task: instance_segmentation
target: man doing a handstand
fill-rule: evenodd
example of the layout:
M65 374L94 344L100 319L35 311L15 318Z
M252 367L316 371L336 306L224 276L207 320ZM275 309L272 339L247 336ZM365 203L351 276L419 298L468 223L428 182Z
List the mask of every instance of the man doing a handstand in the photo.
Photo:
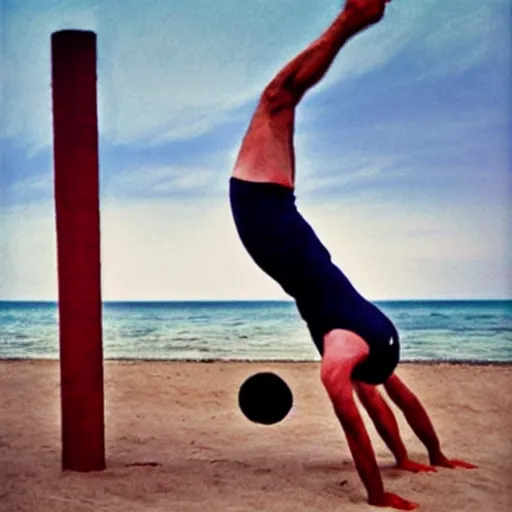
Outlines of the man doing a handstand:
M438 438L426 412L418 399L394 373L399 360L399 337L393 323L375 306L361 296L338 267L333 264L329 253L296 208L294 191L295 173L295 159L293 141L295 109L306 92L323 77L343 45L353 36L379 21L384 15L387 0L347 0L345 7L323 34L283 68L265 88L241 145L230 182L230 200L236 227L243 244L257 265L281 285L284 291L294 298L300 315L304 320L321 355L321 379L344 431L359 474L366 488L369 504L407 510L417 508L416 504L385 491L371 442L353 397L354 388L385 442L396 458L396 467L414 472L435 471L434 466L475 468L464 461L447 459L442 452ZM431 466L420 464L409 459L393 413L377 389L377 384L383 384L390 398L404 414L407 421L427 449Z

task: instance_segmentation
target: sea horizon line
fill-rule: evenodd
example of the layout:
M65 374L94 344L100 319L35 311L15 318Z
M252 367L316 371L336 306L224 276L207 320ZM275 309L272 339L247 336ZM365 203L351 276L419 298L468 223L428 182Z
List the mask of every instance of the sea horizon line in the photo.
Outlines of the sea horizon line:
M211 298L207 299L197 298L199 299L106 299L102 300L102 304L170 304L199 303L267 303L294 304L293 299L276 299L270 298L240 299L234 298L226 299L222 298L216 299ZM376 298L369 301L379 303L412 303L416 302L429 303L464 303L487 302L512 302L512 297L510 298L396 298L388 299ZM58 304L58 299L0 299L0 304Z

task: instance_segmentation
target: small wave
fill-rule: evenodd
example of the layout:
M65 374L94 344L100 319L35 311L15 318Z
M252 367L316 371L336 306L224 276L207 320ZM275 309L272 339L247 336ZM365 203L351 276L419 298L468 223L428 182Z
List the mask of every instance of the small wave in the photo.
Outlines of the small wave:
M192 336L174 336L172 337L171 338L171 342L177 341L180 342L192 342L201 341L201 338Z
M442 313L436 312L432 312L427 316L431 317L442 318L448 318L451 316Z
M137 328L126 330L121 330L121 332L119 332L119 336L122 337L131 338L135 338L144 337L154 333L157 331L157 327L147 327L143 328Z
M500 316L495 314L489 314L473 313L475 314L471 314L462 316L463 319L473 321L477 320L496 319L496 320L500 319Z
M33 338L33 336L26 334L18 332L15 332L9 335L14 339L12 340L32 340Z
M485 331L487 332L498 333L507 333L512 334L512 329L511 327L503 326L496 326L492 327L486 327Z

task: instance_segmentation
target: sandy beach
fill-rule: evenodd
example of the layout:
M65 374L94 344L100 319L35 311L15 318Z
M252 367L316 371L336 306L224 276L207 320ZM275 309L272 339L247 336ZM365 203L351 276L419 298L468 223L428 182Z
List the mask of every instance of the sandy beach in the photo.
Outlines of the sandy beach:
M318 377L319 363L155 362L105 362L107 471L83 474L60 472L60 430L59 369L56 361L1 361L0 368L0 510L49 512L130 511L354 511L381 510L367 505L365 491L357 475L343 435ZM365 415L387 489L421 504L420 511L501 512L512 509L512 394L512 365L401 364L397 373L418 393L433 419L447 455L478 464L478 470L439 469L435 474L413 474L394 470L393 459ZM294 408L281 424L266 427L250 423L237 408L237 389L247 376L262 370L275 371L289 383L294 395ZM399 415L400 427L412 458L427 463L425 450Z

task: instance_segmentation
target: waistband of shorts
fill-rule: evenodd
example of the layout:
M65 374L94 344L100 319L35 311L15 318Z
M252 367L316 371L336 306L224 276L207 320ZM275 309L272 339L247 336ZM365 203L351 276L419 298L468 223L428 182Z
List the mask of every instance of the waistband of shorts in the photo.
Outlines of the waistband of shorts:
M278 183L270 182L260 182L246 181L235 177L230 177L230 186L243 193L268 195L295 198L295 193L294 189Z

